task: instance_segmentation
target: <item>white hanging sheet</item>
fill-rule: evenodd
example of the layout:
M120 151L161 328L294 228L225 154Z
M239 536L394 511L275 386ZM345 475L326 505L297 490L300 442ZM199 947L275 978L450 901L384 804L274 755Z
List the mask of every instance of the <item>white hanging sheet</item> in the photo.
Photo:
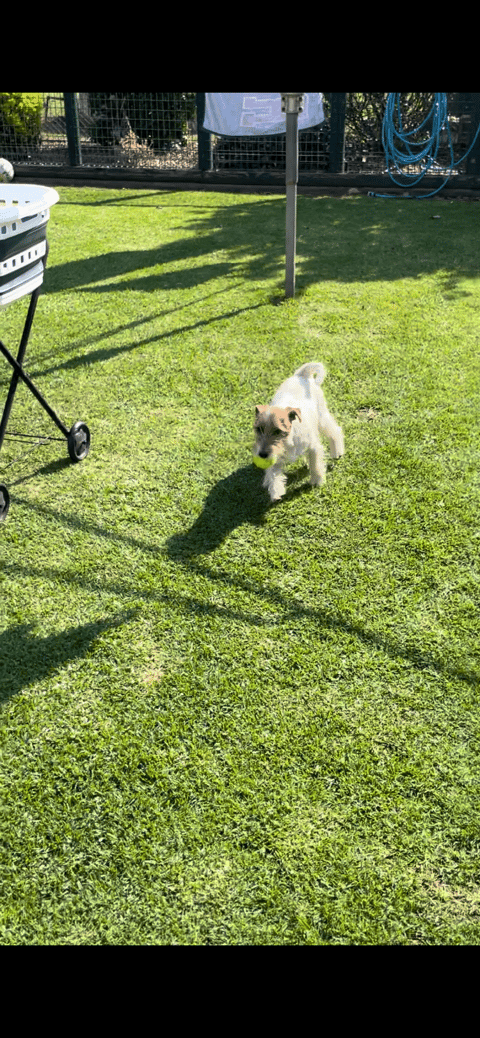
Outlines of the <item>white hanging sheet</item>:
M231 136L249 136L286 133L286 115L281 109L281 93L273 93L245 94L241 93L206 93L204 128L217 134ZM311 126L315 126L325 120L321 93L304 93L304 111L298 115L298 129L303 130Z

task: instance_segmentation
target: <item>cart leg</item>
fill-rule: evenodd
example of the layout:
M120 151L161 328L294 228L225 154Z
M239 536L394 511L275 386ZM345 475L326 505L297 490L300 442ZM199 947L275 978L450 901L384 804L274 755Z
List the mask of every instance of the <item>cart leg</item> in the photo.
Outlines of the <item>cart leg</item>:
M17 363L21 368L25 354L36 308L41 286L39 286L32 294L19 348L17 359ZM0 449L1 449L18 382L20 375L18 369L14 369L11 380L0 424Z
M22 364L35 311L39 290L38 288L32 295L17 359L13 357L3 342L0 339L0 350L14 370L0 426L0 448L1 448L17 384L19 377L25 383L39 403L67 439L70 432L47 402L23 369Z

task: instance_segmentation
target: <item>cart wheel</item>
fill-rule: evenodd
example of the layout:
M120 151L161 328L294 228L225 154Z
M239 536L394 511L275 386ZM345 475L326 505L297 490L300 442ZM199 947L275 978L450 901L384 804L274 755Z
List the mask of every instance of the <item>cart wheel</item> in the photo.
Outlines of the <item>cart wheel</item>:
M0 484L0 523L6 519L8 512L10 503L10 499L9 494L7 488L4 484Z
M73 462L78 462L84 459L88 454L90 446L90 433L86 424L79 421L72 426L68 436L68 450L70 457Z

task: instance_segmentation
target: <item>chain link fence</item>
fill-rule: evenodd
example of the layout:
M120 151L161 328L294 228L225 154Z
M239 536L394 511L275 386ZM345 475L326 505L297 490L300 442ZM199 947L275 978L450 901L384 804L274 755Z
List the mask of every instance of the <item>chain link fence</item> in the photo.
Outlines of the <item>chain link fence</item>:
M42 93L38 94L0 94L0 155L28 172L75 167L78 176L96 170L138 171L147 174L208 172L212 174L271 175L285 173L285 136L221 137L203 131L203 95L192 93ZM299 133L299 174L322 179L328 174L386 174L386 167L382 141L382 123L387 93L334 94L324 93L325 122ZM480 118L477 101L480 95L448 94L449 123L456 161L461 158L471 143ZM434 94L405 94L405 129L419 126L431 107ZM450 153L446 132L438 150L437 167L450 166ZM468 161L456 167L459 173L477 172Z

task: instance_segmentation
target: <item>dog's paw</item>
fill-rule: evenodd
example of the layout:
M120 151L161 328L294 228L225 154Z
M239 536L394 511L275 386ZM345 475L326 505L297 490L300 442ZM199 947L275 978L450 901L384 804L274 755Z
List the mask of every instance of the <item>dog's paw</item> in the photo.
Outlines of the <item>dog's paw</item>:
M284 496L286 487L286 477L280 469L274 467L267 470L264 477L263 484L264 488L267 490L272 502L278 500Z
M337 460L344 455L345 451L344 444L343 433L334 440L330 440L330 455L333 460Z

